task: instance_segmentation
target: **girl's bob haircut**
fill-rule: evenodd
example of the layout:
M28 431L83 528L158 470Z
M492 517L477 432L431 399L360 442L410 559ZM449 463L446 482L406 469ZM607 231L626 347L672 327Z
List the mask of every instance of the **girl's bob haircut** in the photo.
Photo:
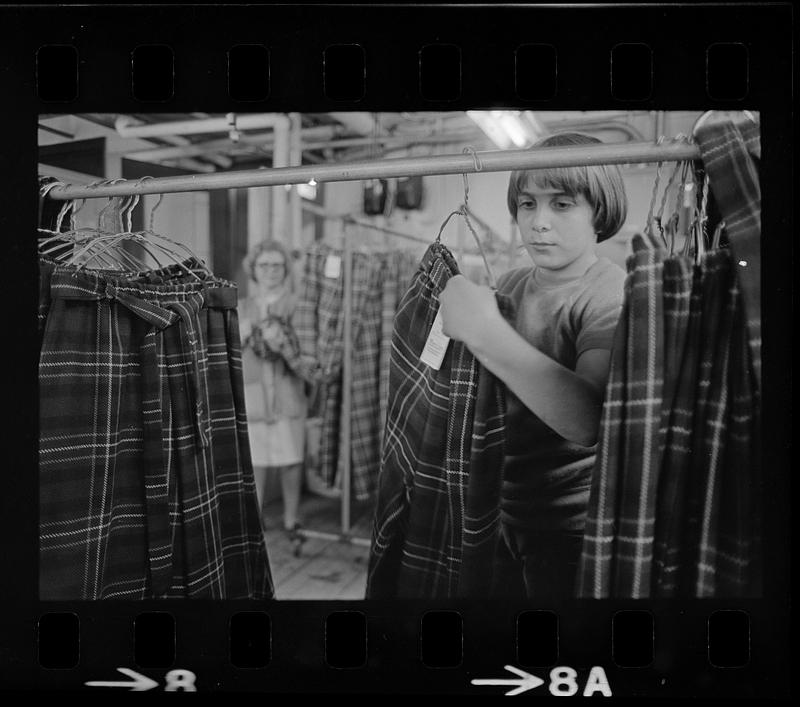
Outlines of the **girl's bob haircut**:
M507 195L507 202L510 214L516 222L519 196L531 181L539 188L557 189L571 196L582 195L592 207L594 214L593 226L597 236L597 242L601 242L615 235L624 224L627 214L627 200L622 173L617 165L596 165L592 166L558 167L529 170L514 170L510 177ZM531 148L581 145L603 143L599 139L580 133L568 132L555 134L539 140Z

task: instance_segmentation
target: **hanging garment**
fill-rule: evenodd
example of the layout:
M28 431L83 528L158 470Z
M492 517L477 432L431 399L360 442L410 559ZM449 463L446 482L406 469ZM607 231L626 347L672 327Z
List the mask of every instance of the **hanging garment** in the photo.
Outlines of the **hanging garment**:
M344 266L340 252L323 245L312 247L306 258L304 282L293 322L300 348L300 358L294 368L308 380L319 385L321 426L319 456L319 473L326 485L331 488L341 484L343 473L343 435L342 416L348 415L351 422L350 448L352 491L357 500L365 500L373 493L379 464L380 446L379 362L381 327L381 260L368 253L356 252L352 254L352 291L351 305L352 371L351 410L343 409L342 382L344 347ZM335 268L330 266L331 258L337 261Z
M165 279L163 284L151 284L158 274L138 279L56 265L50 273L50 307L44 325L40 363L40 598L44 600L181 598L262 599L274 595L269 563L260 526L247 435L235 286L224 281L184 282Z
M315 395L319 402L318 416L322 418L318 459L320 477L329 486L333 485L338 461L339 441L339 409L343 347L343 319L342 315L343 285L341 254L324 244L316 244L310 248L305 258L302 284L297 305L292 321L297 337L300 354L295 370L318 389ZM337 267L332 268L330 262L338 263Z
M726 119L707 122L699 126L695 135L715 199L725 224L730 246L740 266L738 276L748 325L750 346L757 384L757 395L761 384L761 293L760 184L759 176L760 154L760 131L758 125L749 120L738 122Z
M384 254L381 295L381 332L379 358L379 440L382 445L387 415L389 388L389 375L392 334L394 327L394 321L400 297L398 290L400 262L395 253Z
M379 420L380 444L382 444L385 427L389 394L389 377L394 322L400 300L410 286L412 279L420 261L413 254L402 250L384 253L385 263L382 275L381 300L382 304L380 349L379 356Z
M458 269L450 251L437 242L429 247L409 288L401 300L395 321L392 349L387 420L381 462L366 594L367 599L390 598L487 597L491 581L491 562L498 538L500 490L504 457L504 391L493 375L481 367L463 343L451 342L438 372L419 360L438 308L438 295ZM510 317L510 302L498 295L498 304L505 315Z
M758 412L754 404L755 372L747 344L747 335L733 254L727 250L709 251L697 265L683 256L670 256L655 244L638 235L633 240L634 253L629 257L624 309L617 329L599 435L599 444L578 579L577 595L591 598L728 597L755 596L760 590L760 526Z
M368 499L374 491L380 462L380 400L379 361L382 318L381 281L383 270L383 261L368 253L358 252L353 254L353 340L351 355L351 398L349 411L340 403L339 419L350 414L350 457L352 493L359 501ZM338 457L337 480L340 487L342 482L344 456L340 453ZM348 443L342 438L340 446Z

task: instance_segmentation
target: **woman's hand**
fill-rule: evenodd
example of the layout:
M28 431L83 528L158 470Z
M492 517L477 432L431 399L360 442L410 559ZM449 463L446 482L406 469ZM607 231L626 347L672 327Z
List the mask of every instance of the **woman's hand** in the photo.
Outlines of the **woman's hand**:
M449 279L445 288L439 296L440 308L444 334L453 339L464 342L470 348L481 342L487 330L487 324L502 317L498 308L494 293L490 288L475 284L462 275L456 275Z

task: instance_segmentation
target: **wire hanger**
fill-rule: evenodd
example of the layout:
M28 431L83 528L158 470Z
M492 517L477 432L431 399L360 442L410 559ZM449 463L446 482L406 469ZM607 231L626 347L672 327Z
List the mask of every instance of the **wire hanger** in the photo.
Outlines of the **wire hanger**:
M682 163L678 162L672 172L663 193L660 207L658 212L654 219L656 225L659 231L660 237L665 248L669 247L667 240L667 231L674 228L674 224L665 224L664 219L664 212L666 208L670 189L673 185L679 172L681 171ZM685 139L685 135L681 134L672 139L675 141Z
M108 234L101 230L99 219L97 227L87 227L77 228L76 214L85 206L86 198L80 200L80 206L76 206L78 199L66 202L58 214L55 230L39 228L39 232L49 236L40 239L38 245L40 255L48 257L58 263L68 262L75 254L75 248L88 243L99 236ZM125 269L124 264L110 254L100 259L102 265L114 270ZM61 223L69 211L70 227L67 231L61 231ZM42 190L43 196L56 185L65 186L58 181L47 185ZM91 189L112 180L98 180L88 185Z
M133 204L133 200L124 196L118 197L112 196L98 214L97 227L93 229L88 229L78 241L77 245L83 245L81 249L75 251L67 261L68 266L78 265L78 270L86 269L90 262L96 261L101 264L110 260L116 265L115 269L125 272L139 272L146 269L145 265L131 254L123 250L110 249L108 245L115 242L124 226L124 216L126 212ZM118 178L111 180L105 180L100 184L113 184L126 180ZM110 231L103 220L113 220L114 225ZM107 213L111 209L111 216Z
M469 185L468 178L466 173L462 173L462 177L464 186L464 200L461 206L457 209L449 214L441 226L435 241L437 243L441 243L441 237L444 230L451 218L455 215L459 215L463 217L476 242L487 273L490 286L493 290L497 290L497 281L487 259L481 240L470 220L469 201ZM482 171L482 165L475 149L470 146L466 146L462 152L472 154L476 172Z
M673 255L675 251L675 246L676 238L679 234L683 236L686 241L689 236L689 228L684 228L684 231L680 234L681 219L687 197L686 193L687 189L690 163L686 161L682 163L681 172L681 180L676 194L674 211L668 222L669 230L668 234L670 238L669 254Z
M126 242L135 242L153 259L159 268L165 268L157 254L165 255L182 270L199 281L205 280L193 268L189 267L174 248L184 252L190 264L207 277L213 278L213 275L204 263L186 246L156 232L153 227L155 210L160 206L164 195L160 193L158 201L151 211L148 230L132 232L132 212L140 200L139 194L132 194L118 214L120 219L124 218L127 223L121 223L119 227L126 229L104 240L98 253L91 255L78 269L83 269L98 256L110 251L131 255L121 247ZM153 178L145 175L136 182L137 186L147 179ZM149 269L145 266L139 268L139 272Z
M651 246L658 247L658 241L655 234L654 223L655 225L655 208L661 176L661 172L664 162L659 160L656 167L656 173L645 228L645 236L650 242ZM656 144L660 145L665 141L665 136L659 136Z

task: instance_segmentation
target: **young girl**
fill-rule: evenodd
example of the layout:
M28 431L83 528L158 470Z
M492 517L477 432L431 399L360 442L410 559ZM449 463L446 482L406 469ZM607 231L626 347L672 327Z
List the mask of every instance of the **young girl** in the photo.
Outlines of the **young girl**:
M513 327L499 312L493 292L460 276L452 277L439 297L445 334L466 344L479 361L507 385L506 463L501 502L501 541L494 570L495 595L525 596L536 599L573 596L576 569L580 555L598 430L614 332L622 306L625 271L594 252L596 244L616 234L625 222L627 207L622 175L615 165L515 171L510 177L507 200L533 266L508 271L498 282L498 290L511 298L517 311ZM567 132L544 139L534 147L581 145L600 142L593 137Z

